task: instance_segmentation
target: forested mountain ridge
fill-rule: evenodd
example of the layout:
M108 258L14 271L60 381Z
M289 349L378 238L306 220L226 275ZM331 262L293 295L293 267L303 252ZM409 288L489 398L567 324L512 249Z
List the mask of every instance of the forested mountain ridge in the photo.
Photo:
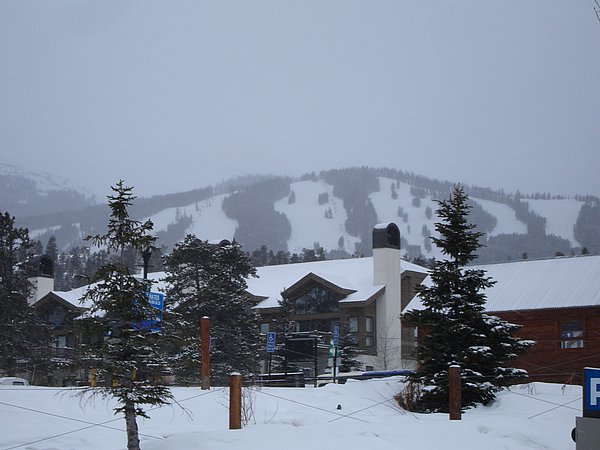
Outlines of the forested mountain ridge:
M407 257L440 257L429 238L435 231L437 199L446 199L454 183L437 180L391 168L354 167L308 174L296 179L274 176L246 177L186 192L137 199L131 213L135 218L153 220L160 245L170 248L187 234L194 234L202 239L213 240L234 238L249 251L264 247L275 252L301 253L303 249L324 248L330 258L371 254L371 230L376 223L393 221L399 225L402 237L402 247ZM485 235L478 262L488 262L600 252L600 199L592 196L565 197L543 193L532 194L510 193L472 186L465 186L472 205L470 218ZM45 243L54 235L59 249L87 245L82 238L89 234L101 233L109 212L105 205L94 204L88 199L79 207L78 201L68 202L69 208L34 215L25 208L4 201L1 208L16 216L19 225L29 227L31 237ZM5 183L4 196L10 196L11 183Z
M9 211L12 215L18 217L30 215L34 212L38 215L65 212L63 211L79 210L95 203L93 195L64 178L47 173L26 172L22 167L5 164L0 164L0 207L3 212Z

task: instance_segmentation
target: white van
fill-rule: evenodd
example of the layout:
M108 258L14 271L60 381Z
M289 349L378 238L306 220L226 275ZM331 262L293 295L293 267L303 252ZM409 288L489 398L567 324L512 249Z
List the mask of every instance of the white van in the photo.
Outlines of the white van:
M16 377L0 377L0 386L29 386L29 383L27 379Z

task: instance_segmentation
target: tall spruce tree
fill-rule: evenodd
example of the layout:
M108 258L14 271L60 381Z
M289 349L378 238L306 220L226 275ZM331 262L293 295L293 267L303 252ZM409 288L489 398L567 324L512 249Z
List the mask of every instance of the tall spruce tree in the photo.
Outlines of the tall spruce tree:
M107 197L111 213L106 234L87 237L91 242L99 246L105 246L114 258L98 268L94 277L96 281L85 293L81 301L91 303L87 316L81 323L83 329L99 337L87 346L84 361L90 361L93 368L97 369L99 377L104 379L106 384L90 391L117 400L119 404L114 413L124 413L127 432L127 449L139 450L137 416L147 417L144 410L145 405L161 405L169 403L172 398L170 390L151 377L147 369L161 365L162 361L157 353L155 343L159 339L161 332L143 324L155 315L156 311L149 303L147 294L152 282L137 278L129 269L132 248L139 253L154 248L155 237L151 235L152 221L142 223L130 218L129 209L135 198L132 194L132 188L125 186L123 181L119 181L112 189L114 195Z
M440 236L431 238L447 258L436 262L430 273L431 285L418 287L417 292L424 306L424 310L412 310L402 316L403 321L420 326L426 333L417 349L417 372L409 379L422 387L416 406L417 410L427 412L448 411L448 367L456 363L462 370L462 408L468 408L478 403L487 404L495 399L495 394L506 385L526 377L526 371L505 367L506 363L520 354L531 344L511 336L519 327L492 316L485 314L486 290L496 283L486 275L484 270L470 268L466 266L477 257L476 251L481 245L479 241L482 234L473 230L476 226L467 222L470 207L467 203L468 197L461 186L455 186L448 200L440 201L437 213L441 220L435 227Z
M200 319L206 315L210 320L211 346L211 375L216 383L223 383L234 370L248 375L257 369L261 341L258 326L258 315L250 308L254 305L247 291L246 278L256 274L248 256L237 243L212 244L189 234L165 257L166 281L170 287L166 295L174 300L174 307L168 310L165 316L165 324L178 339L172 364L179 379L192 383L199 379L199 355L198 340Z
M357 333L353 333L349 331L347 326L343 326L339 342L339 346L338 355L340 358L339 372L349 372L362 370L364 365L358 357L361 353L359 346Z
M45 383L48 369L47 365L49 360L49 336L43 323L28 304L28 299L31 293L32 286L28 279L29 262L31 255L32 245L26 228L16 228L15 219L7 212L0 215L0 370L0 374L28 376L32 384Z

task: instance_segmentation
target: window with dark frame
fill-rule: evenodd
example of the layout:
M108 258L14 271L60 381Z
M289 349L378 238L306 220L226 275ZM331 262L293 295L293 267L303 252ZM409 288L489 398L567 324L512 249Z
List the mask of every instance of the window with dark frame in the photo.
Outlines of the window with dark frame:
M366 332L365 341L365 347L374 347L373 327L373 317L369 316L365 316L365 334Z
M358 333L359 331L359 318L356 316L352 316L348 317L348 332L353 333Z
M365 332L368 333L372 333L373 331L373 318L369 316L365 317Z
M578 321L560 322L560 348L565 349L584 348L584 341L583 337L584 335L583 322L579 320Z
M339 319L335 318L331 319L318 319L300 320L296 321L295 331L300 332L320 331L323 332L332 332L334 327L339 325Z
M310 315L314 314L338 312L339 310L339 300L343 298L343 295L337 293L329 290L321 286L314 286L305 293L295 300L294 304L295 314L300 315Z

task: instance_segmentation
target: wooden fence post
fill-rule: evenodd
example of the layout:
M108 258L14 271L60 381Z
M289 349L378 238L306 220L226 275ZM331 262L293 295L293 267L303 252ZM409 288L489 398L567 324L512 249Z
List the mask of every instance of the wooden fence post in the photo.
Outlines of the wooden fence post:
M229 407L229 429L242 429L241 418L241 375L238 373L232 373L230 377L230 384Z
M201 318L200 325L200 353L201 357L200 380L201 389L206 390L210 389L210 319L205 316Z
M461 420L462 405L461 392L460 365L450 365L448 374L449 382L449 420Z

